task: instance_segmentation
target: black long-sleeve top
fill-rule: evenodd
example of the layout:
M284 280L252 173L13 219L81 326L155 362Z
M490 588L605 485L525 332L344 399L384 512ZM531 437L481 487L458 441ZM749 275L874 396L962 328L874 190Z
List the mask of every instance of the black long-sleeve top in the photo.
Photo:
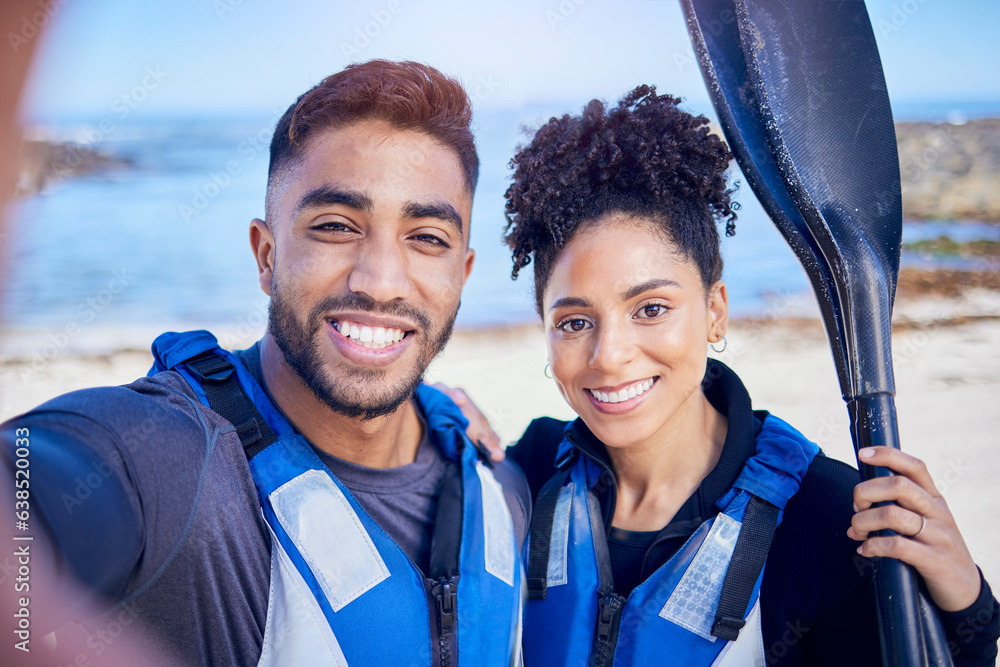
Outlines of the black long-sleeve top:
M853 512L853 489L860 481L859 473L853 467L820 454L813 460L796 495L789 500L769 551L760 593L764 649L768 665L860 666L881 664L871 561L856 553L857 543L846 536ZM606 476L596 488L603 510L616 592L624 596L668 560L702 522L718 514L716 503L734 483L747 459L755 453L755 438L767 413L752 411L750 396L734 371L711 359L703 388L712 406L728 418L728 431L719 462L662 531L646 533L611 528L616 496L614 476ZM1000 634L1000 606L983 578L980 596L968 609L951 613L938 610L957 666L995 665ZM548 418L534 420L518 443L507 452L525 471L534 497L555 471L555 454L568 423ZM605 447L579 419L571 424L579 444L611 465Z

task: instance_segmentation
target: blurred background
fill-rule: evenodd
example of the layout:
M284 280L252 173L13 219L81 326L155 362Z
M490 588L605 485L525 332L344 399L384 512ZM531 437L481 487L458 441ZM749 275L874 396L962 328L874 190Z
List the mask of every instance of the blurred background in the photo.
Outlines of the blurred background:
M482 176L475 201L472 242L479 256L459 314L459 327L494 327L533 321L529 281L510 282L510 257L500 242L508 162L518 141L552 115L577 111L593 96L614 101L636 84L649 83L686 99L687 109L714 118L676 0L518 0L500 3L400 0L365 2L265 2L261 0L165 0L137 3L120 0L38 0L36 10L5 36L3 48L18 49L40 38L22 108L26 152L3 254L14 266L3 291L2 316L9 344L24 352L24 344L75 321L80 327L64 350L146 344L147 331L168 328L228 328L259 324L267 300L258 288L247 233L249 219L262 215L270 136L276 119L300 93L350 62L374 58L411 59L429 63L463 81L475 103ZM926 171L947 171L942 153L963 148L970 120L1000 116L1000 41L991 33L1000 20L1000 4L985 1L951 4L934 0L868 1L897 121L944 121L951 125L903 128L914 146L900 158L911 181L926 180ZM726 275L735 314L749 317L764 312L776 295L808 294L808 283L793 256L744 185L737 237L725 241ZM937 218L932 224L907 225L908 265L964 268L996 258L997 229L1000 207L985 201L943 208L933 186L907 199L907 218ZM961 245L979 241L985 253L937 242L941 236Z
M276 120L299 94L351 62L378 58L422 60L463 81L473 101L482 169L474 206L471 241L478 254L458 318L459 331L428 377L467 387L503 438L515 439L533 416L573 417L544 375L545 346L533 314L530 280L510 281L510 256L500 242L509 160L519 142L551 116L577 112L594 96L612 102L641 82L684 98L687 109L715 119L676 0L510 0L483 4L445 0L383 0L346 2L238 0L18 0L25 9L2 27L0 49L16 57L35 51L19 114L23 125L16 155L4 155L0 170L18 157L17 191L0 236L0 421L72 388L129 382L149 368L149 343L159 331L209 328L231 349L250 346L265 330L267 308L248 243L248 221L263 214L269 140ZM924 458L965 531L974 555L994 584L1000 576L1000 455L1000 166L1000 4L992 0L867 0L897 124L904 205L903 265L894 315L894 350L903 448ZM785 418L835 457L853 461L849 427L831 358L806 276L733 165L741 205L736 237L724 240L725 274L735 321L723 359L740 373L756 403Z

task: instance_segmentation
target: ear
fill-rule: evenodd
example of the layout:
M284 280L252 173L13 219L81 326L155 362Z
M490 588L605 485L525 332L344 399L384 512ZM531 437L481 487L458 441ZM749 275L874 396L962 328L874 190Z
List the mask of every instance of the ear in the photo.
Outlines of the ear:
M258 277L260 286L263 292L270 296L273 275L275 242L272 231L264 220L256 218L251 221L250 228L250 242L258 267Z
M475 257L475 251L471 248L467 248L464 263L463 284L463 288L471 273Z
M708 342L713 343L719 342L728 330L729 315L728 310L728 297L726 285L722 281L718 281L709 290L707 303L708 319Z

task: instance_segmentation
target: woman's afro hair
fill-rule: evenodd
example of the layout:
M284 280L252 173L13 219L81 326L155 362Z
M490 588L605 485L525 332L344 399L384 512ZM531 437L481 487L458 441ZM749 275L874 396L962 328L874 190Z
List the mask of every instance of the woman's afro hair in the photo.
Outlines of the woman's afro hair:
M506 242L514 255L512 277L534 260L536 304L541 314L541 300L555 258L579 228L608 214L619 213L652 221L686 258L694 262L706 288L721 278L722 266L716 220L725 219L727 236L733 235L738 203L730 201L734 190L727 187L726 171L732 156L723 141L709 131L707 118L681 111L678 98L657 94L654 86L643 85L634 89L609 111L600 100L591 100L580 115L554 118L538 130L529 145L520 147L510 163L514 179L506 193Z

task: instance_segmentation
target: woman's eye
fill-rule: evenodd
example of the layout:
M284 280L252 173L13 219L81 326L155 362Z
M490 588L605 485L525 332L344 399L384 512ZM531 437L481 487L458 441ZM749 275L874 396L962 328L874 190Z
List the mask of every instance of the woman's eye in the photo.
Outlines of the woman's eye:
M649 319L658 317L664 314L667 310L666 306L659 304L647 304L639 310L639 317Z
M585 330L590 326L587 320L579 318L574 318L562 322L556 327L564 331L571 332L577 332Z

